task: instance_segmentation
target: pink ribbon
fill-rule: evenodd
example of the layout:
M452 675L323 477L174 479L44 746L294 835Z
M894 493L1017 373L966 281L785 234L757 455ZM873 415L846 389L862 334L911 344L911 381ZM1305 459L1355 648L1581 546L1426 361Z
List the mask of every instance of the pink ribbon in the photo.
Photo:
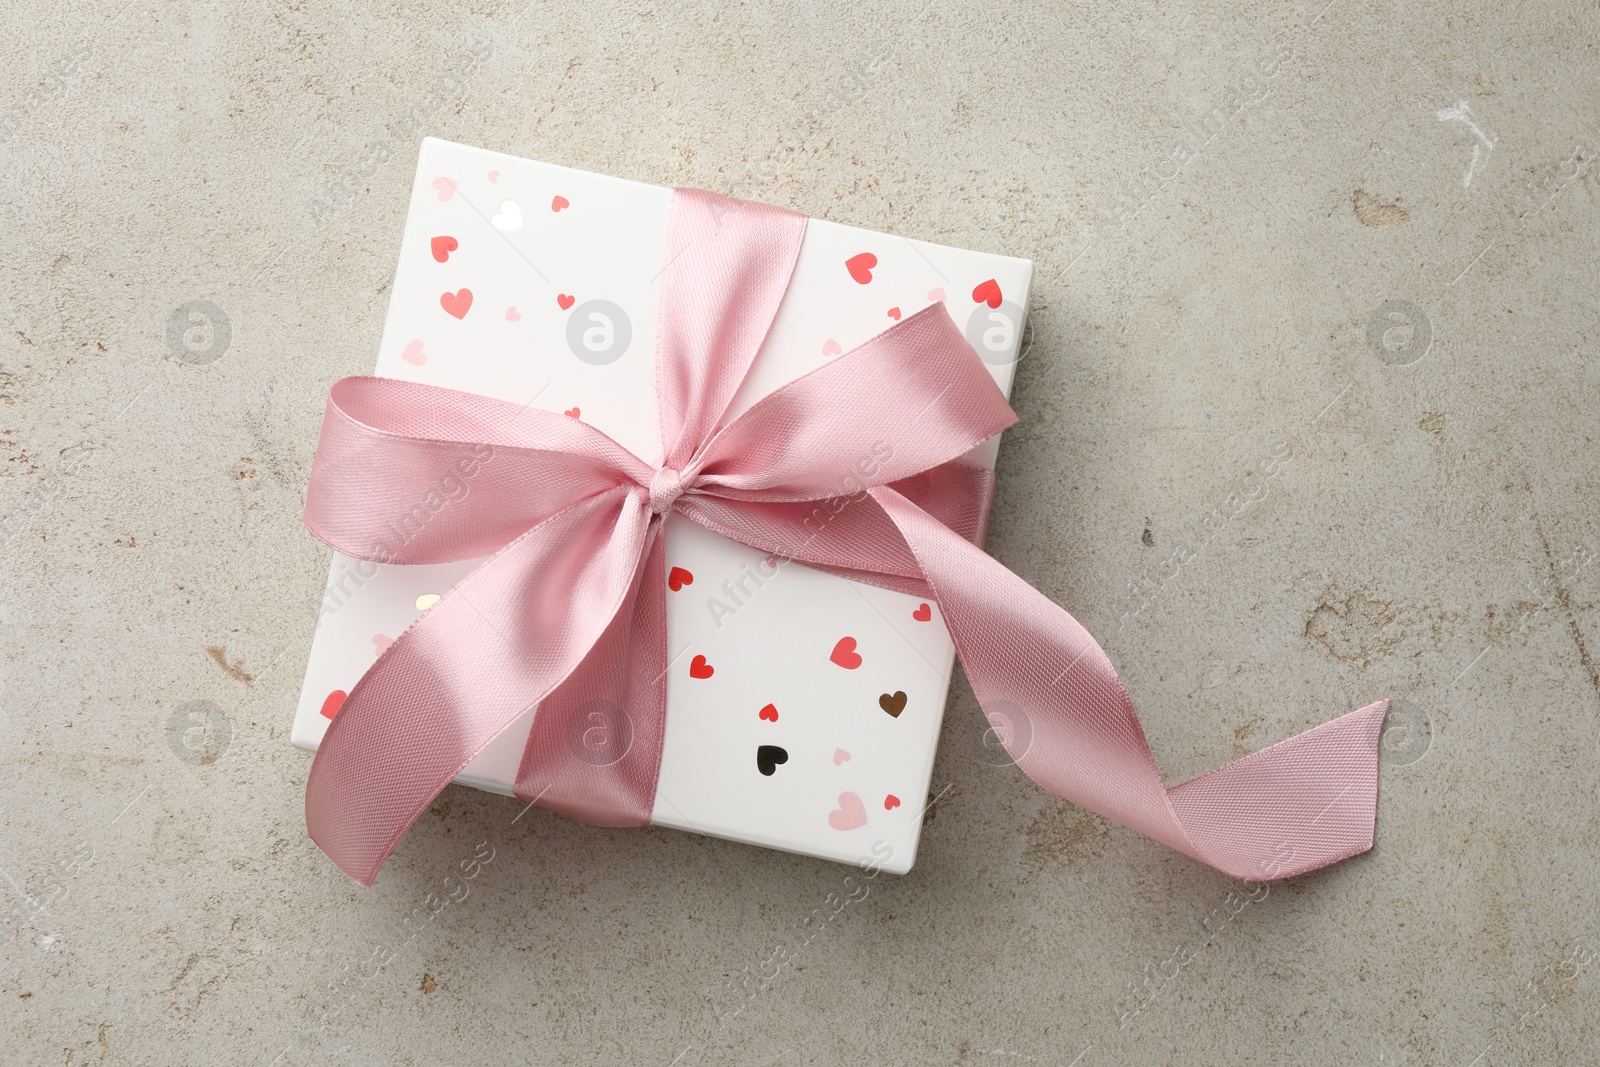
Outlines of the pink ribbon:
M530 707L538 706L517 777L516 795L601 826L649 823L661 756L669 668L665 618L664 517L673 513L776 556L937 602L976 695L1019 768L1047 790L1236 877L1260 879L1304 873L1371 848L1376 815L1378 738L1389 701L1381 700L1171 789L1164 787L1136 714L1106 654L1075 619L981 550L993 474L959 458L1017 418L940 303L774 392L725 426L720 422L768 332L793 272L808 220L801 214L695 190L677 190L672 199L659 305L656 368L664 456L659 466L640 459L592 426L554 413L460 392L384 378L348 377L331 388L304 519L315 536L346 555L388 563L424 564L491 556L400 636L353 687L326 734L307 780L309 835L350 877L368 886L402 835L447 783ZM624 709L633 736L624 756L603 768L577 758L566 743L568 722L596 705ZM449 474L471 472L471 487L396 547L389 532ZM844 475L866 489L841 498ZM827 520L803 525L821 507Z

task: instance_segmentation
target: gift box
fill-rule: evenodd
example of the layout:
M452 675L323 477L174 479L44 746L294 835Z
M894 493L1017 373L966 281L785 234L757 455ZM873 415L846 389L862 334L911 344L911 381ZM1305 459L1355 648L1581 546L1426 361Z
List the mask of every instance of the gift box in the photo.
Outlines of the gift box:
M665 524L667 685L665 722L650 822L659 825L903 873L914 861L955 650L936 603L754 550L676 514ZM431 139L423 141L375 374L529 405L589 423L645 461L659 462L656 324L672 190ZM780 387L840 356L931 304L943 304L1000 389L1008 393L1021 344L1033 270L1026 260L941 246L815 219L808 222L793 274L770 330L724 418L725 424ZM395 639L475 569L482 560L407 566L334 553L292 733L293 744L314 752L353 686ZM427 492L383 527L402 546L466 499L493 455L468 453ZM601 768L633 744L627 712L598 702L558 726L574 759ZM537 709L532 706L456 775L461 784L511 795ZM837 497L814 508L804 522L821 530L896 447L886 439L863 449L854 469L840 469ZM996 438L964 457L992 468Z

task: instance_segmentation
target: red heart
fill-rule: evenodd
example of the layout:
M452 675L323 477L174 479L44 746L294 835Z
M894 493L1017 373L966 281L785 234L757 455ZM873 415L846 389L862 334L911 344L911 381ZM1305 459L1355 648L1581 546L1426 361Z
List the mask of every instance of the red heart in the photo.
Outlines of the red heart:
M884 806L886 810L892 810L901 804L899 798L892 794L885 796Z
M769 703L760 710L759 714L759 718L765 721L777 722L779 717L778 712L774 705Z
M558 212L570 205L568 200L563 196L557 195L553 197L551 204L551 211Z
M334 690L325 698L321 710L323 716L331 720L340 708L347 697L347 693L342 690Z
M857 643L855 638L847 636L837 642L829 658L834 663L843 668L852 670L858 668L863 663L861 655L855 651Z
M694 580L693 573L683 568L675 566L669 570L668 581L669 588L673 591L680 591L684 586L692 584Z
M896 306L889 309L887 313L891 318L897 321L900 319L901 315L900 309Z
M442 235L431 238L431 249L433 257L437 262L443 263L447 261L450 253L459 247L457 239L447 235Z
M691 662L689 673L692 678L701 679L711 678L715 670L707 661L705 655L696 655Z
M581 415L581 411L579 407L575 407L565 411L564 414L569 417L575 419L579 419Z
M447 292L441 295L440 300L441 307L449 314L458 319L463 319L472 305L473 295L470 289L463 288L454 294Z
M912 616L916 621L926 622L931 620L931 609L929 604L923 603L918 608L913 611Z
M992 308L998 308L1002 302L1003 297L999 286L996 280L992 278L976 286L972 293L973 301L980 303L986 303Z
M850 275L857 283L865 285L872 281L871 271L878 263L877 257L873 253L863 252L850 258L845 261L846 268Z
M564 294L558 294L557 302L562 310L568 310L573 306L575 299L572 295Z

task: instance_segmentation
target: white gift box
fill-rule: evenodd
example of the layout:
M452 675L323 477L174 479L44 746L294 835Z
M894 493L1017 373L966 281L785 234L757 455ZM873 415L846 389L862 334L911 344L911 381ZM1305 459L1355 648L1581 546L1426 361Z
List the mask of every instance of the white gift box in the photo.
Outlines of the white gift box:
M869 858L878 868L904 874L913 864L955 652L936 606L906 595L786 563L673 516L666 532L668 650L703 656L709 675L685 684L673 673L652 823L844 862ZM484 394L582 418L649 462L661 459L654 376L656 309L670 190L431 139L423 141L375 374ZM931 303L941 301L1008 394L1022 341L1032 275L1030 261L940 246L813 219L772 331L725 418ZM341 700L387 645L478 562L422 566L380 565L335 552L291 737L301 749L316 750ZM510 795L534 708L464 768L456 782ZM990 440L967 458L992 466L997 441ZM603 747L605 722L590 740Z

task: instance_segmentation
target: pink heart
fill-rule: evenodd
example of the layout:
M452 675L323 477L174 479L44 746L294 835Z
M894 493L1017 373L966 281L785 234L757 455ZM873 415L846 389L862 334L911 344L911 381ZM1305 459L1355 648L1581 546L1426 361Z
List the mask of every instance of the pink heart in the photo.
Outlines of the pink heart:
M393 639L383 634L374 634L371 639L375 649L375 654L381 656L393 643Z
M509 306L505 314L506 321L516 322L520 320L522 316L515 306Z
M401 358L412 365L420 366L426 363L427 357L423 350L423 342L419 339L413 339L404 348L401 354Z
M938 302L942 302L945 298L945 292L942 287L933 289L928 292L928 297L931 301Z
M488 180L492 183L497 182L500 172L497 170L492 170L487 173Z
M836 830L845 831L856 829L866 824L867 814L861 798L853 792L844 792L839 795L839 808L831 812L828 817L829 824Z
M448 202L457 191L457 183L454 179L446 177L436 177L432 183L432 187L437 191L438 199L442 202Z
M837 766L849 761L851 757L849 752L840 748L835 750L833 757L833 763Z
M842 351L842 346L836 340L829 338L822 347L822 353L826 356L830 357L839 355Z

